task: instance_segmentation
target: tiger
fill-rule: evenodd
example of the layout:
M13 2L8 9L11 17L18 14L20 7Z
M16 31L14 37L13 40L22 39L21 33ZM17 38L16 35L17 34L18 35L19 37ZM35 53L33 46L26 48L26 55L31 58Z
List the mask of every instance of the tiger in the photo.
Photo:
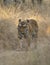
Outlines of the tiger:
M35 38L39 37L38 36L38 26L37 21L33 19L29 19L23 20L19 19L18 28L18 38L20 39L25 38L25 39L30 36L32 39Z

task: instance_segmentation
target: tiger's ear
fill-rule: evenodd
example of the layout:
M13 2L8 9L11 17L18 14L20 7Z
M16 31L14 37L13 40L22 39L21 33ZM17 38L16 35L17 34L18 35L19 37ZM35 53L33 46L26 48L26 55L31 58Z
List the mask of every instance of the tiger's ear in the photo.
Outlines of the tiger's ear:
M27 20L27 23L29 23L29 20Z
M21 19L19 19L19 22L21 22Z

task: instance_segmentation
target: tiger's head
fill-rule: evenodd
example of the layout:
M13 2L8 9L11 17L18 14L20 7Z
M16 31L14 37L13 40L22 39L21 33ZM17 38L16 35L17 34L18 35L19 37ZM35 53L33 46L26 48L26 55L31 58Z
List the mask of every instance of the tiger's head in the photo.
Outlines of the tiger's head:
M28 28L28 21L24 20L23 22L20 18L19 20L18 29L19 29L22 34L23 32L23 34L27 32Z
M19 21L19 22L18 26L21 27L26 28L27 26L27 24L25 20L23 21L22 22L20 18Z

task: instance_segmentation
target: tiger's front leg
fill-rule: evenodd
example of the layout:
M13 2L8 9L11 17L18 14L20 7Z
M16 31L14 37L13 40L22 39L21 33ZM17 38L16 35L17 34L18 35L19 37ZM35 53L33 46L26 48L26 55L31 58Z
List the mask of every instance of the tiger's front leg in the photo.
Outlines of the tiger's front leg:
M24 38L28 38L29 34L29 33L28 29L25 29L24 36Z
M18 32L18 38L21 39L22 39L22 33L20 32Z

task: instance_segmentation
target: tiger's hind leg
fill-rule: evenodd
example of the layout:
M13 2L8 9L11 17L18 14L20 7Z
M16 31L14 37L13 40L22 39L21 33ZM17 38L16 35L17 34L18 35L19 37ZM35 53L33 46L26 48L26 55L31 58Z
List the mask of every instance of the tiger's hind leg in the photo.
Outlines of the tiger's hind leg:
M34 35L32 35L33 45L34 43L34 49L37 49L37 41L38 35L36 34Z

